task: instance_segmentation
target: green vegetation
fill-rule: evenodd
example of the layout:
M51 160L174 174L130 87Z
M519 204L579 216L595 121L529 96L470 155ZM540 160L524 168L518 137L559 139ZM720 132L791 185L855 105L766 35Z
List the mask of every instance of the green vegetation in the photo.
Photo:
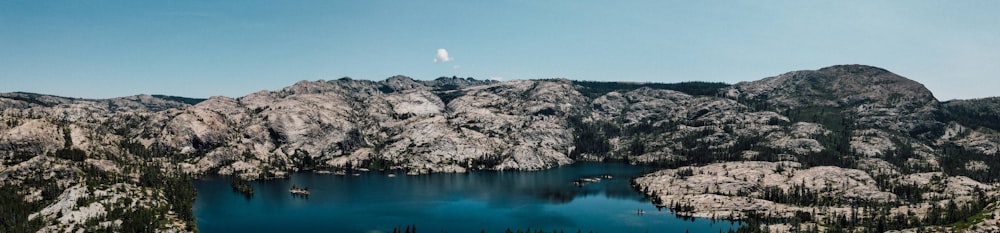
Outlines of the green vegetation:
M395 161L388 159L375 156L371 156L368 160L364 160L360 166L360 167L364 167L375 170L386 170L398 165Z
M296 149L293 159L295 166L300 168L303 170L311 170L315 169L318 163L315 158L310 155L308 151L299 149Z
M759 152L753 160L770 161L794 160L805 167L826 166L858 168L858 161L865 158L852 150L850 144L853 134L864 127L856 125L855 118L845 113L846 107L814 106L791 108L769 104L767 95L750 99L740 98L736 101L755 111L775 111L789 118L788 122L776 117L766 121L768 125L788 126L797 122L810 122L819 124L832 133L813 136L825 149L819 152L802 154L768 146L763 135L730 138L740 125L718 125L698 118L711 112L707 110L694 113L686 119L664 122L623 125L624 119L586 121L589 112L573 112L566 121L573 131L574 150L568 155L575 160L590 155L607 160L620 159L660 150L676 155L679 159L653 162L664 169L729 161L745 161L744 151ZM100 129L99 133L116 134L128 139L118 142L119 151L89 151L74 147L71 128L64 122L58 122L64 144L49 155L80 170L72 173L91 190L108 188L119 183L133 184L153 194L152 200L108 204L108 215L96 218L102 220L122 219L123 225L111 228L100 228L94 219L86 225L88 232L150 232L163 225L171 212L191 228L196 223L192 210L196 193L190 178L167 164L188 161L224 145L219 142L195 137L190 139L195 153L181 154L178 149L156 142L147 147L138 140L149 135L135 135L143 116L122 113ZM806 232L817 231L813 223L832 232L878 232L924 226L945 225L962 230L989 217L986 205L997 200L987 198L984 191L976 190L978 197L967 203L948 201L933 205L922 218L915 213L891 213L890 207L927 201L924 196L931 189L916 184L895 181L898 175L872 174L880 190L895 194L900 199L886 203L866 202L824 195L827 190L810 190L801 185L794 185L787 191L777 187L762 187L758 190L739 192L737 196L761 195L754 197L779 203L804 206L847 206L853 210L845 213L821 213L830 217L816 220L817 213L800 212L790 218L770 216L759 213L748 213L747 225L734 232L759 232L762 224L791 223L796 231ZM934 144L928 149L938 156L940 168L919 163L920 158L911 143L917 136L903 132L888 132L895 148L877 157L893 165L902 173L942 171L946 176L965 176L983 182L1000 182L1000 157L947 142ZM66 187L34 175L17 184L0 184L0 232L34 232L50 220L40 219L28 220L27 216L52 203ZM943 104L938 117L940 122L954 121L969 127L1000 131L1000 110L995 108L1000 98L983 100L957 101ZM595 98L613 91L629 91L645 88L672 90L699 96L718 96L720 89L730 86L724 83L688 82L672 84L572 81L582 95ZM313 156L304 150L296 150L291 161L269 160L273 167L286 167L286 162L303 170L310 170L323 165L327 154ZM361 129L351 129L335 147L344 153L366 147L375 147L377 153L386 143L368 144ZM498 150L483 158L448 162L472 168L491 168L501 164L505 152ZM357 166L377 170L398 168L403 158L372 156ZM433 91L445 104L465 94L455 84L446 84ZM90 156L112 160L124 170L121 174L108 172L84 162ZM10 165L28 160L40 152L13 150L3 163ZM44 106L52 106L37 94L18 93L8 98ZM254 189L246 180L234 179L231 184L233 190L252 198ZM269 127L268 135L275 146L288 143L287 135ZM812 89L821 91L810 98L835 99L823 83L812 83ZM197 105L205 99L153 95L157 98ZM538 115L562 115L567 113L546 107L531 114ZM29 190L40 190L40 200L31 202L23 201ZM695 207L673 202L671 210L690 213ZM85 196L77 201L80 206L101 201ZM694 176L693 170L686 168L677 171L679 177ZM3 121L9 128L23 124L15 118ZM394 231L416 232L416 226L407 226ZM682 132L677 129L685 126L702 128ZM948 182L944 177L934 177L931 182ZM725 147L709 139L726 140ZM396 91L384 85L382 91L388 93ZM611 142L615 138L621 143L617 149ZM942 129L931 128L914 130L920 132ZM515 232L547 232L528 229ZM122 151L127 155L108 155ZM398 118L409 118L415 115L402 115ZM248 149L244 157L252 157ZM889 99L903 98L897 94ZM670 140L664 144L657 140Z
M662 161L655 164L666 169L728 161L742 161L747 159L737 156L748 150L760 152L753 160L770 161L794 160L805 167L830 166L849 168L858 168L858 161L866 157L852 151L850 142L855 133L865 128L858 128L853 117L845 113L846 108L823 106L813 106L778 110L764 99L742 99L738 101L758 111L777 111L789 118L789 122L773 119L767 123L773 125L788 126L797 122L809 122L821 125L831 133L812 136L825 149L818 152L802 154L765 146L762 136L736 138L735 143L727 147L718 147L702 139L719 136L722 131L731 136L733 130L727 126L720 128L708 127L678 135L677 128L682 125L693 127L707 126L695 119L676 122L660 122L656 125L640 124L624 128L613 122L584 122L581 117L569 118L569 123L576 135L574 156L585 153L606 157L626 157L630 155L639 155L654 148L648 148L645 138L662 138L671 134L671 141L681 145L668 148L671 153L683 156L683 160ZM897 183L894 176L879 174L873 176L880 190L896 194L899 200L885 203L861 201L829 196L825 190L810 190L801 185L793 185L791 189L786 191L776 187L762 187L759 198L780 203L803 206L846 206L855 210L845 213L821 213L827 216L823 221L814 218L818 213L801 212L790 218L763 215L759 213L748 213L747 225L733 232L762 232L760 226L777 223L792 224L794 231L802 232L816 232L820 226L831 232L880 232L926 226L950 225L957 228L966 227L984 218L986 205L997 200L987 198L981 190L977 190L980 196L973 202L961 203L949 201L941 205L936 205L921 217L914 213L893 213L888 211L893 207L909 203L925 202L923 195L932 190L912 183ZM1000 157L991 156L956 145L946 144L934 148L937 153L943 155L939 159L941 170L912 161L919 158L911 144L914 136L906 133L895 133L891 130L887 130L896 148L877 157L897 166L902 173L942 171L948 176L966 176L982 182L1000 182L1000 169L980 169L1000 167ZM681 203L673 203L672 210L679 213L691 210ZM616 138L621 142L625 142L626 148L611 148L609 141ZM677 174L682 177L694 175L692 170L682 168ZM749 196L752 192L740 192L737 196ZM946 182L940 176L936 182Z
M988 213L991 211L991 209L985 209L976 214L959 221L946 226L951 227L956 230L962 230L969 229L973 225L981 222L987 219L993 218L993 215Z
M52 107L57 105L58 103L44 101L43 96L51 96L49 95L45 95L33 93L21 92L14 92L10 94L1 96L4 98L15 100L23 101L28 103L37 105L45 107ZM66 99L71 99L73 98L68 98L56 96L51 97Z
M0 213L0 232L19 233L35 232L43 226L44 222L39 218L32 220L27 220L30 214L39 210L44 206L45 202L42 201L30 203L25 201L21 192L22 188L11 185L2 185L0 188Z
M55 157L79 162L79 161L83 161L86 159L87 155L85 151L72 147L73 143L71 134L71 130L66 126L62 126L63 135L64 143L63 148L59 149L55 152Z
M347 132L343 141L337 143L337 147L342 151L346 153L356 150L363 147L368 147L372 146L365 141L363 133L361 132L359 128L353 128Z
M571 152L570 157L575 159L580 157L581 154L585 154L604 155L612 149L607 139L621 135L621 131L619 127L613 123L601 121L591 122L584 122L581 116L571 116L568 121L574 130L574 144L577 148Z
M720 89L730 86L729 84L718 82L697 82L665 83L639 83L617 82L580 81L579 81L573 81L573 84L579 86L578 91L585 96L593 99L613 91L629 91L645 87L655 89L661 89L679 91L690 95L703 96L716 96Z
M496 167L496 166L501 164L503 160L502 152L499 151L492 154L486 155L481 158L475 159L470 159L463 164L470 164L469 168L477 169L490 168Z
M195 98L191 98L174 96L164 95L152 95L153 97L171 101L179 102L191 105L195 105L206 100L207 99Z
M789 118L791 122L810 122L819 124L830 130L839 131L845 131L851 123L850 119L843 114L844 108L825 106L809 106L811 107L806 107L790 109L784 111L784 115Z
M826 232L883 232L887 231L938 225L953 227L957 229L965 229L975 223L987 218L986 213L980 211L984 205L994 200L978 200L962 206L950 201L943 207L935 205L925 213L926 217L920 218L913 213L899 214L890 213L891 206L880 205L872 203L861 206L852 206L851 212L834 214L823 221L817 221L811 217L816 213L799 212L791 218L782 218L763 215L756 213L746 213L751 217L746 220L746 225L732 232L750 233L755 232L769 232L760 228L765 225L779 223L791 224L793 232L819 232L817 228L804 223L813 223L826 228ZM860 213L875 213L871 215L857 214Z
M140 177L140 185L162 191L168 202L166 208L160 208L152 209L157 216L166 216L169 210L175 212L179 219L186 222L190 231L195 225L195 218L193 212L193 207L195 199L197 193L193 184L192 177L182 174L163 174L161 169L153 167L146 167L144 172Z
M982 127L1000 131L1000 117L1000 97L970 100L961 100L946 102L941 105L944 111L940 117L942 122L955 121L967 127L976 128Z
M823 191L815 193L794 185L788 192L772 187L764 187L762 198L780 203L808 206L846 205L872 215L859 216L855 214L840 214L820 223L811 218L812 214L797 215L792 218L777 218L755 215L749 219L748 224L736 232L764 232L760 230L761 224L776 223L793 223L793 231L810 232L818 232L814 227L802 227L802 223L812 222L824 227L830 232L880 232L926 226L946 225L956 227L966 227L982 219L986 205L997 200L988 198L982 190L976 190L978 197L972 202L961 204L951 201L941 206L935 205L925 214L926 218L918 218L914 213L902 214L892 214L889 209L900 204L895 202L883 203L869 203L822 196ZM816 153L795 156L796 160L806 167L819 166L834 166L850 168L857 168L856 160L861 157L851 150L850 143L855 123L838 108L815 106L796 109L789 109L784 112L793 122L811 122L821 124L832 133L815 137L827 150ZM947 144L937 149L942 153L939 162L945 174L953 176L966 176L981 181L996 182L1000 176L1000 170L994 169L976 170L965 166L971 161L981 162L990 167L1000 166L1000 159L965 149L955 145ZM908 135L894 135L889 138L898 146L881 157L904 172L927 172L927 168L908 164L907 160L917 157L909 143ZM890 177L883 175L873 177L882 189L896 194L902 201L913 203L923 201L923 193L928 192L927 187L921 187L915 184L889 182ZM761 150L764 158L781 151Z
M946 174L956 176L966 176L978 181L989 182L996 182L1000 181L1000 165L1000 156L995 156L987 155L977 151L973 151L951 143L944 144L941 151L943 154L939 159L940 166ZM978 163L988 169L977 168L976 166L966 166L971 163Z
M433 93L438 96L441 101L446 105L452 101L453 100L465 95L465 92L464 92L460 90L451 90L447 91L434 91Z
M75 148L64 148L56 150L54 157L65 159L78 162L83 161L88 157L85 151Z
M252 198L254 192L253 188L249 183L248 181L235 177L231 182L231 186L234 191L242 194L248 199Z
M89 190L110 188L115 184L123 183L136 185L140 188L153 191L153 195L161 198L134 200L128 197L116 203L105 203L108 213L89 220L83 225L87 232L152 232L168 223L167 216L174 215L180 220L186 223L187 230L195 230L195 217L192 209L196 195L196 191L192 181L193 178L172 169L160 167L158 162L153 161L177 156L170 149L160 145L155 145L149 148L135 142L124 141L119 143L120 149L136 156L134 160L117 157L110 157L117 163L123 165L123 174L139 173L137 179L132 176L106 172L93 165L87 164L80 164L80 169L85 183ZM48 191L43 191L43 202L53 201L64 188L46 186ZM123 220L122 225L110 227L99 226L99 222L113 220ZM78 204L86 205L99 200L88 197L78 198ZM27 182L21 186L36 187L40 185ZM37 212L42 206L30 210L30 212Z

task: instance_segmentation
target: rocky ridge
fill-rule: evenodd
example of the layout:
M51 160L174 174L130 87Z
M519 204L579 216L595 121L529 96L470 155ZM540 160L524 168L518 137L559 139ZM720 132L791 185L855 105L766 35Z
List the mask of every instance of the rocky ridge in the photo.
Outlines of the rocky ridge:
M380 81L350 79L303 81L277 91L263 91L237 98L213 97L205 101L144 95L106 100L86 100L25 93L0 94L0 159L0 180L26 203L34 210L24 218L44 220L40 225L46 231L113 229L131 225L110 213L120 209L170 206L160 230L192 230L193 218L183 215L185 198L171 194L173 178L229 173L247 179L282 177L290 172L359 169L395 169L414 174L479 170L539 170L584 160L603 161L615 160L663 166L664 170L634 180L637 187L667 207L683 204L677 213L690 216L745 219L764 213L787 218L802 212L813 216L807 221L824 230L833 225L823 222L842 214L857 212L858 203L887 208L890 214L912 214L919 220L936 206L976 204L976 199L996 198L998 132L988 123L998 107L988 100L938 102L924 86L880 68L847 64L813 71L797 71L733 86L698 83L674 85L580 82L562 79L496 82L452 77L426 81L396 76ZM826 202L811 204L781 196L793 191L822 197ZM988 229L989 219L964 229ZM792 230L801 227L787 224L781 229Z

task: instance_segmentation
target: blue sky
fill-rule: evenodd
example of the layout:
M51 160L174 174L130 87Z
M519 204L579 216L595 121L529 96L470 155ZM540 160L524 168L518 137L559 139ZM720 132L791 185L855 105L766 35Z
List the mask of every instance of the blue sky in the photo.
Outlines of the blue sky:
M1000 96L1000 10L1000 1L514 1L14 1L0 0L0 92L26 91L75 97L104 98L146 93L199 97L219 95L237 97L261 90L276 90L302 80L336 79L347 76L357 79L380 80L400 73L420 80L445 76L514 79L565 78L583 80L664 82L701 81L739 82L756 80L794 70L815 69L838 64L863 64L881 67L925 84L942 100ZM438 49L446 49L451 60L435 62Z

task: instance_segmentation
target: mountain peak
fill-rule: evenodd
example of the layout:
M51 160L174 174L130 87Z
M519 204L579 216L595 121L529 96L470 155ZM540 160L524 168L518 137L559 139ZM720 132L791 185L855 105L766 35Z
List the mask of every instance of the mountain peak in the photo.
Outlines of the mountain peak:
M822 118L836 119L851 118L855 123L869 127L884 128L917 134L923 133L938 126L932 119L939 104L930 91L921 84L878 67L859 65L838 65L815 70L795 71L751 82L738 83L726 91L728 97L749 101L754 107L780 111L795 109L821 109L821 113L829 111L831 115Z
M892 73L885 69L878 67L866 65L856 64L849 64L847 65L836 65L822 68L816 71L820 72L841 73L863 74L868 75L878 75L888 73Z
M897 105L917 104L921 105L931 102L937 102L930 91L922 84L878 67L863 65L837 65L814 70L794 71L756 81L737 83L729 92L729 96L756 99L765 99L769 102L780 107L791 108L814 105L840 107L864 104Z

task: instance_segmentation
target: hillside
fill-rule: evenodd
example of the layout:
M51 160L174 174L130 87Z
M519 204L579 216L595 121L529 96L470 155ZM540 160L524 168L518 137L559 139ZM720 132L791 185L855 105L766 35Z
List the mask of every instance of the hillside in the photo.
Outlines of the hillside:
M0 189L3 218L0 232L59 231L66 229L140 231L151 229L192 231L194 222L190 209L195 194L189 180L204 175L229 174L248 179L280 178L291 172L395 169L414 174L484 170L540 170L581 161L621 161L659 166L664 169L634 180L634 184L659 204L687 216L742 219L754 223L771 222L772 231L817 229L822 231L859 230L873 231L912 230L918 227L947 226L936 230L997 231L1000 172L1000 138L996 126L1000 102L992 99L939 102L923 85L880 68L860 65L840 65L812 71L797 71L734 85L694 82L673 84L585 82L561 79L496 82L452 77L423 81L399 75L380 81L343 79L299 82L280 90L259 92L237 98L215 97L205 100L156 95L143 95L105 100L77 99L30 93L0 94Z

